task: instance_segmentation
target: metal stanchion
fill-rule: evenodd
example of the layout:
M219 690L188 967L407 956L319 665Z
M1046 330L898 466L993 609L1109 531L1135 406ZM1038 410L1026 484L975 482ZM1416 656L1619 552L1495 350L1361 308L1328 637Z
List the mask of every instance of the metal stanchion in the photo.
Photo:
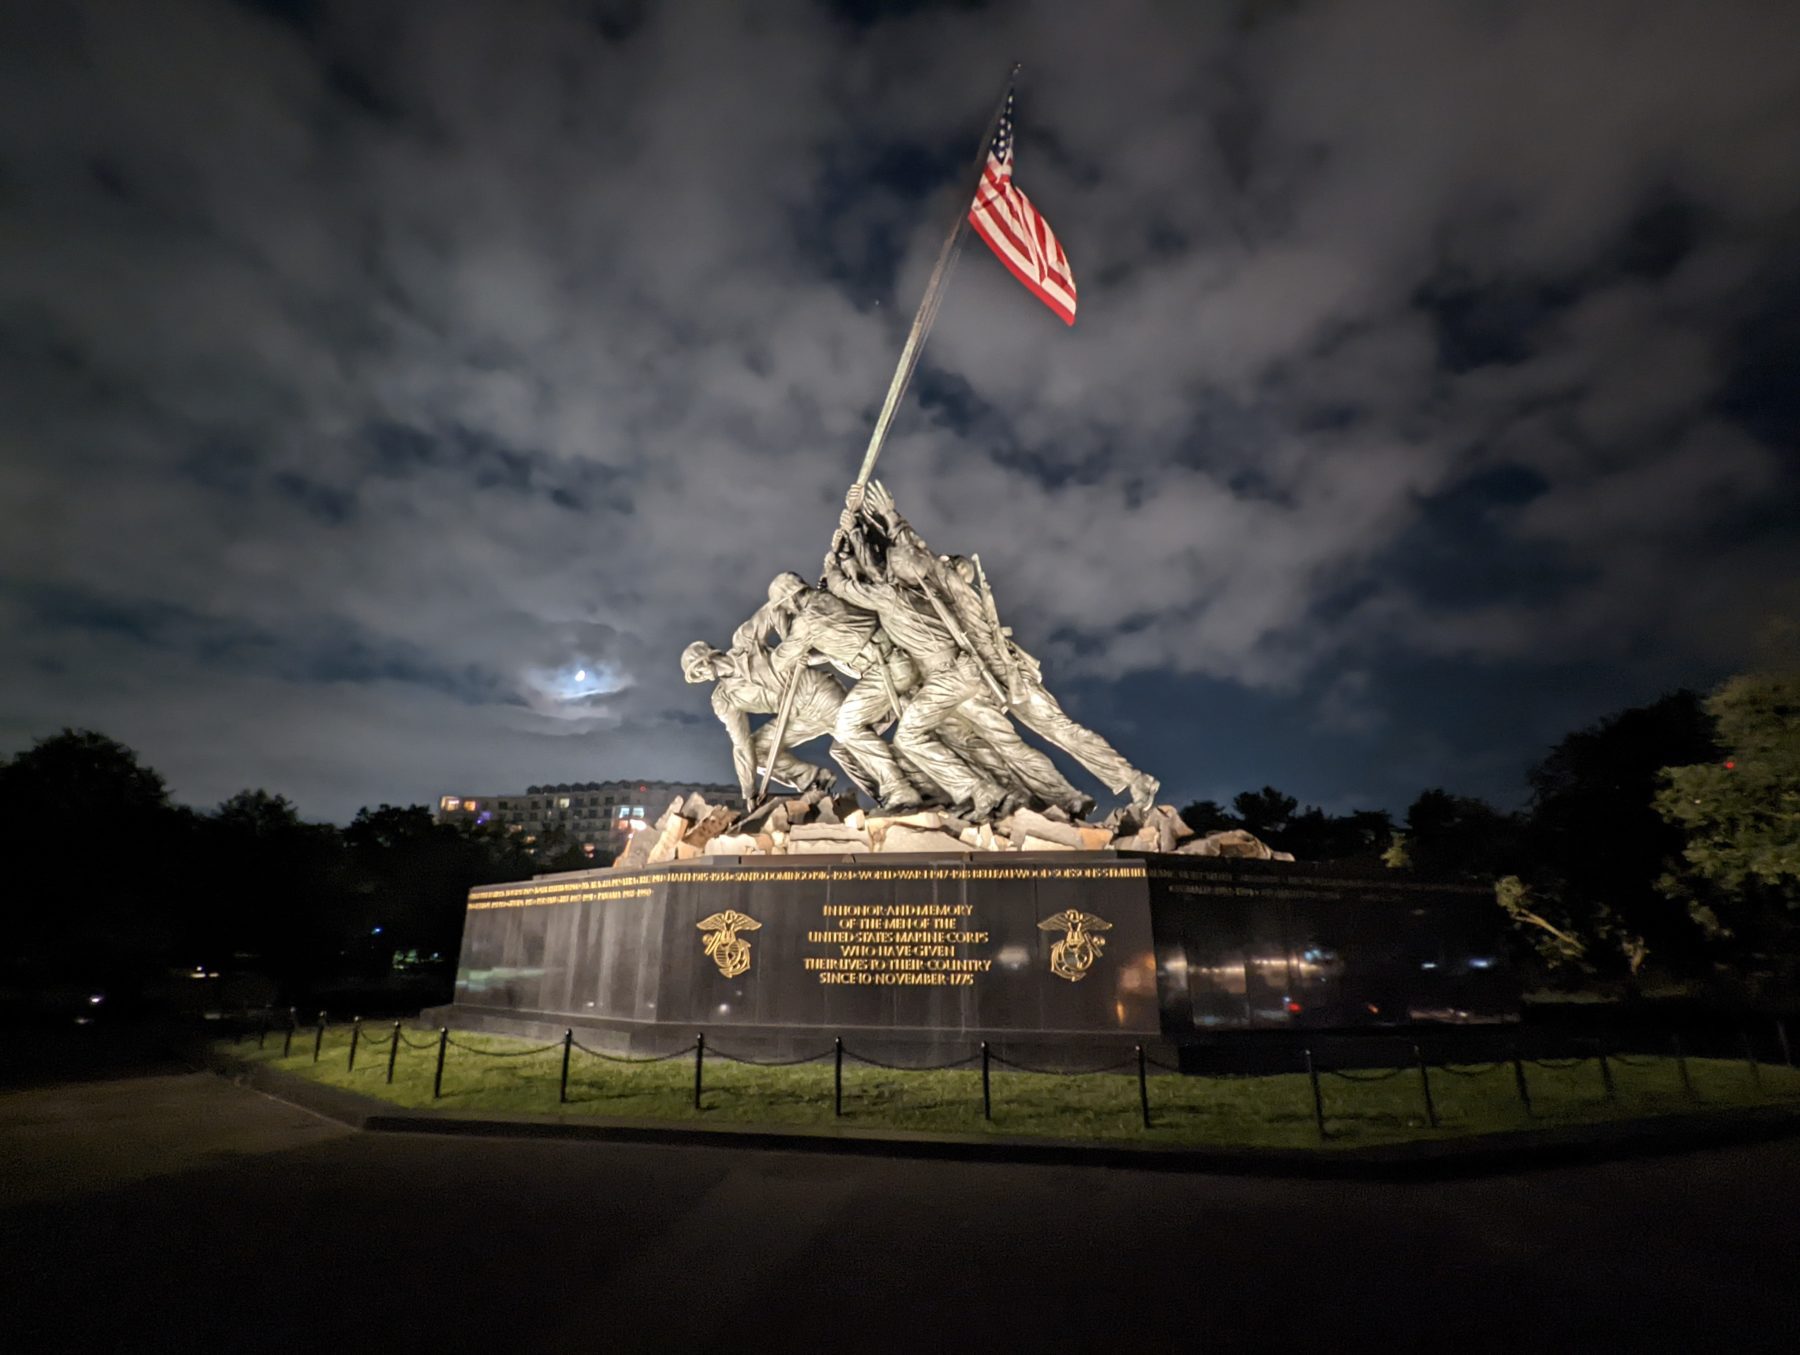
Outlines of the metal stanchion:
M1778 1018L1775 1022L1775 1026L1784 1062L1791 1068L1795 1066L1785 1021Z
M402 1021L396 1020L393 1024L391 1035L390 1050L386 1071L386 1082L391 1085L394 1080L395 1067L397 1055L401 1042Z
M1760 1094L1762 1088L1759 1066L1751 1039L1747 1030L1742 1030L1740 1034L1740 1042L1749 1071L1753 1088Z
M1147 1084L1146 1053L1141 1043L1135 1046L1138 1087L1140 1095L1140 1104L1143 1127L1147 1130L1152 1127L1151 1115Z
M260 1051L264 1046L268 1030L268 1020L266 1012L261 1021L259 1029L257 1046Z
M991 1121L990 1049L987 1040L980 1043L981 1067L981 1079L984 1113L984 1119Z
M1512 1059L1517 1095L1528 1117L1534 1114L1519 1042L1515 1040L1513 1044Z
M704 1033L699 1033L696 1038L695 1053L695 1067L693 1101L694 1109L699 1112L702 1108L704 1045Z
M322 1048L322 1044L327 1022L327 1013L322 1009L318 1015L313 1056L313 1062L318 1063Z
M441 1097L441 1085L448 1041L448 1034L447 1027L441 1027L438 1048L433 1093L434 1099Z
M347 1062L347 1072L353 1072L354 1068L356 1055L360 1037L360 1016L353 1017L351 1038Z
M1319 1078L1315 1065L1312 1051L1309 1047L1304 1050L1305 1064L1310 1083L1316 1124L1319 1136L1322 1141L1327 1137L1325 1117Z
M841 1117L843 1113L843 1063L844 1051L841 1037L834 1037L834 1116Z
M289 1020L287 1028L284 1034L284 1042L282 1056L284 1060L290 1056L293 1036L296 1028L296 1017L295 1008L289 1007Z
M572 1045L572 1028L566 1028L563 1045L561 1068L561 1078L559 1092L559 1104L566 1104L568 1099L567 1092Z
M1690 1099L1698 1102L1699 1098L1692 1083L1683 1045L1679 1034L1671 1035L1671 1050L1677 1066L1679 1076L1683 1089Z
M1418 1069L1423 1100L1429 1124L1434 1129L1439 1128L1439 1121L1430 1085L1428 1067L1419 1044L1414 1043L1413 1051Z
M1605 1095L1608 1102L1617 1103L1616 1088L1607 1054L1606 1044L1603 1038L1597 1042L1597 1057Z

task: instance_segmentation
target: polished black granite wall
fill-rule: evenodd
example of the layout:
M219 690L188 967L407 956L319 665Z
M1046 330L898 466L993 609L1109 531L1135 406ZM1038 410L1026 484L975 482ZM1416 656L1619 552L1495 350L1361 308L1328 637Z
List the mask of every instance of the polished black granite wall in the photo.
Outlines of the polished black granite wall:
M546 1031L574 1024L615 1049L664 1049L700 1030L734 1047L763 1052L810 1051L834 1037L927 1053L964 1050L984 1038L1017 1052L1061 1050L1075 1056L1145 1041L1166 1049L1230 1030L1384 1025L1419 1020L1502 1019L1516 1008L1516 985L1504 958L1500 913L1486 890L1422 885L1331 866L1105 853L1060 852L979 857L770 857L708 859L626 871L585 872L472 890L453 1006L439 1014L454 1024ZM1065 927L1039 925L1071 910L1105 921L1100 948L1070 980L1052 970ZM749 946L747 969L730 975L705 950L708 922L730 911L754 920L735 935Z

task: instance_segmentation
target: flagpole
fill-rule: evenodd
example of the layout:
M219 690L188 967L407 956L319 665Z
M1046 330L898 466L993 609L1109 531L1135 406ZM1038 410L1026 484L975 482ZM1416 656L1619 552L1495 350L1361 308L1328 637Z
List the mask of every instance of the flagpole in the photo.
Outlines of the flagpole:
M938 310L968 226L969 213L985 169L990 147L1021 63L1014 62L1011 66L997 105L978 146L975 161L966 183L966 191L958 198L955 224L941 247L867 447L854 485L860 488L868 483L899 405L905 393Z

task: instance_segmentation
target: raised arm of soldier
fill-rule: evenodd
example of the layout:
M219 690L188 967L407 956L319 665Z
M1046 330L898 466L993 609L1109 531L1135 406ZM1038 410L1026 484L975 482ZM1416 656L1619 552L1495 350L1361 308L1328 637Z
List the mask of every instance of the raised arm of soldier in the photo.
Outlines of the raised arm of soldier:
M995 631L969 573L960 572L955 557L938 557L897 511L891 495L879 481L868 486L864 499L865 510L879 520L889 536L888 573L894 580L930 591L954 614L962 635L966 637L984 666L1005 687L1009 701L1023 700L1023 691L1012 674L1013 666L1005 637Z
M826 557L823 584L827 591L851 605L876 613L895 600L895 588L879 576L868 550L867 542L858 525L840 539L849 546L850 554L846 555L840 550Z

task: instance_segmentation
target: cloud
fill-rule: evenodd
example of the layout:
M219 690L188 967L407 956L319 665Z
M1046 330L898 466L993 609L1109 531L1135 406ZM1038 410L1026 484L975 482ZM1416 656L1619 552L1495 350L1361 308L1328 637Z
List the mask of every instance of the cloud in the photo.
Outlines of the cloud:
M9 196L0 288L11 399L0 416L0 572L11 743L73 719L129 737L202 801L262 779L337 817L364 801L587 774L720 774L721 738L673 665L687 639L722 639L780 568L814 569L953 201L952 181L1007 57L1024 58L1018 176L1063 235L1082 286L1081 322L1066 332L971 244L880 472L934 546L983 553L1008 620L1058 677L1104 683L1147 671L1219 679L1312 702L1312 719L1372 732L1385 726L1370 656L1448 655L1479 663L1572 649L1620 664L1652 651L1665 672L1707 673L1743 654L1757 580L1796 562L1767 505L1793 501L1793 479L1763 426L1745 336L1792 293L1800 108L1791 14L1747 5L1109 7L1045 26L1022 4L852 20L827 7L247 5L147 2L29 6L0 37L20 117L0 132ZM1421 567L1465 540L1479 595ZM609 673L604 692L562 685L577 667ZM1486 494L1525 477L1528 496Z

